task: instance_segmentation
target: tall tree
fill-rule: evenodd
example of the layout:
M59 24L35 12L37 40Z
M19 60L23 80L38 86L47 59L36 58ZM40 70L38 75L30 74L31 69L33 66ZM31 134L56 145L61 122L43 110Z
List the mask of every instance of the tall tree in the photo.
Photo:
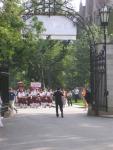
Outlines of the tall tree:
M20 32L24 24L23 23L22 19L20 17L22 9L21 8L19 4L18 0L4 0L3 3L3 7L1 8L0 15L0 61L6 61L10 59L11 59L11 58L15 52L15 45L19 45L18 44L21 39L21 32Z

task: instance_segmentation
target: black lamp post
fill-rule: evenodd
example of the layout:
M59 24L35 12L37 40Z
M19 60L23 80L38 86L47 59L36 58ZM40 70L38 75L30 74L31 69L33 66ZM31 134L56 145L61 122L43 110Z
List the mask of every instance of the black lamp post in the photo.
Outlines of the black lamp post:
M105 4L104 7L99 10L100 20L100 22L104 32L104 47L103 45L104 50L105 62L105 85L104 94L106 102L106 112L107 110L107 104L108 106L107 101L107 97L108 93L107 86L107 71L106 56L106 32L109 20L110 11L110 7L109 9Z

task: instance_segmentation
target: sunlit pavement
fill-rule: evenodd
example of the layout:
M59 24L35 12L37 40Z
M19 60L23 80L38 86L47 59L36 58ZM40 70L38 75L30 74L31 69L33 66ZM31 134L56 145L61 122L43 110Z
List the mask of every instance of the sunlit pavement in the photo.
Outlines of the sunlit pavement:
M111 118L97 117L88 117L85 110L80 108L75 107L77 106L71 106L73 107L68 107L64 108L64 118L58 117L60 118L56 118L55 113L55 108L42 108L34 109L36 108L26 109L19 109L18 114L11 118L7 119L4 120L4 128L0 128L0 150L113 150L113 119Z

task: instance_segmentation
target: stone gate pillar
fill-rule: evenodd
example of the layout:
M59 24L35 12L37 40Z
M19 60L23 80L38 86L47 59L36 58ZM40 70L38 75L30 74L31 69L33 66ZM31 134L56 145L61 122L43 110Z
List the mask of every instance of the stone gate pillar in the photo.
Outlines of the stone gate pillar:
M109 114L113 115L113 43L107 43L106 48L106 71L107 87L108 94L107 98L107 102L106 104L106 100L104 96L105 80L104 80L105 78L106 77L100 74L102 73L101 70L102 66L101 66L99 71L100 71L101 73L95 78L99 78L96 80L98 81L96 90L97 93L94 94L96 94L96 98L93 100L98 104L94 107L96 107L96 111L98 115L105 115ZM96 46L97 54L101 53L103 49L103 43L97 43ZM90 105L88 111L88 115L94 115L96 114L92 105ZM100 82L100 77L102 81L102 85ZM97 67L96 69L98 70L98 66L95 67Z
M107 55L106 61L107 65L107 88L109 93L108 96L108 112L112 114L113 114L113 44L109 44L111 43L107 44L107 51L106 49Z

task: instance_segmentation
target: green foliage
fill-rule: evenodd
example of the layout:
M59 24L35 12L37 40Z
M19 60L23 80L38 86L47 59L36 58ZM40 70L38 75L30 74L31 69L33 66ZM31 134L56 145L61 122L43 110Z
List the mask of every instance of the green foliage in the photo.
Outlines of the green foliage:
M18 1L13 0L9 1L11 0L5 0L4 3L2 10L1 12L0 10L0 61L6 61L10 59L11 59L11 58L15 52L15 45L18 45L18 43L21 39L21 33L19 32L22 28L23 27L23 23L19 16L20 16L21 11L21 7L18 5Z
M90 75L90 42L92 41L99 42L101 37L100 30L96 25L92 25L91 27L90 25L91 33L90 31L88 35L88 32L84 31L82 31L79 37L76 41L75 43L76 45L76 49L75 53L76 59L76 66L75 64L76 69L76 73L75 77L77 85L86 86L84 85L89 85ZM94 36L94 40L93 38Z
M76 57L76 68L77 72L76 74L77 84L79 84L83 86L88 82L89 82L89 74L90 76L89 71L90 67L89 69L90 61L89 63L90 59L90 51L89 46L87 41L87 37L85 33L82 33L82 37L76 41L76 45L77 49L75 53Z
M73 88L76 86L83 86L89 82L89 74L90 76L89 67L90 60L89 55L90 54L89 47L89 38L86 32L82 32L78 39L74 42L75 41L58 41L52 40L49 35L46 40L41 39L40 33L45 30L43 26L43 23L38 21L36 16L32 18L33 25L29 28L27 27L21 18L23 10L22 6L20 7L18 0L5 0L3 9L0 12L0 21L1 19L0 26L0 61L8 61L10 65L10 86L16 86L18 80L23 80L27 87L31 81L39 81L43 83L43 86L55 88L55 87L59 86L67 88ZM95 27L91 27L94 34L97 40L99 40L98 35L98 28ZM36 2L37 1L33 0L33 6L35 11L36 6ZM22 31L24 31L24 35L22 35Z

